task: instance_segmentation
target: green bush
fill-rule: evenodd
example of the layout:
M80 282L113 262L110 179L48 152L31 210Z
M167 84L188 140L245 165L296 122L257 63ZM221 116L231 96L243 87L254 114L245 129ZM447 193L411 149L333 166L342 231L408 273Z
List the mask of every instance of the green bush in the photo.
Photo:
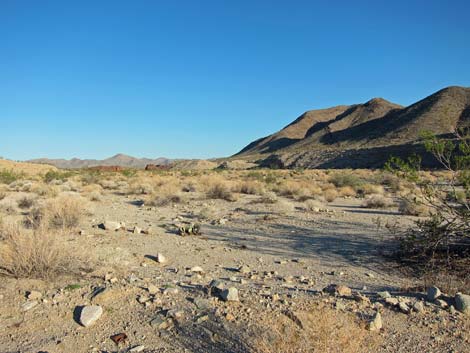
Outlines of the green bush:
M336 187L340 187L349 186L355 189L356 189L365 183L365 181L359 177L350 173L334 173L329 179L329 181L335 185Z
M24 173L19 173L12 170L8 170L4 169L5 170L0 170L0 183L7 184L9 184L19 179L21 179L25 177Z
M44 175L43 180L47 183L49 183L54 180L58 180L65 181L70 177L74 174L73 173L68 171L58 171L50 170Z

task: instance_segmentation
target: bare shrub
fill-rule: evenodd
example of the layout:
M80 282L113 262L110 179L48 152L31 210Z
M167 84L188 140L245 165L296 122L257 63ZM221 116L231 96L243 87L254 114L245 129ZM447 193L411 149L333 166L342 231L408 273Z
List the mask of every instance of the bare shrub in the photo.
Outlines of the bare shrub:
M102 196L100 192L95 191L91 193L90 192L89 197L90 201L98 202L102 200Z
M47 197L56 197L58 193L58 191L56 187L52 185L44 184L36 184L31 188L31 192L32 192L40 196Z
M182 201L182 197L177 186L173 184L167 184L161 187L146 199L145 203L146 205L153 206L165 206L174 203L178 203Z
M273 192L270 191L263 193L261 197L259 198L258 202L261 203L270 204L274 204L278 202L279 201L277 195Z
M333 202L338 196L338 191L337 193L336 189L327 189L325 190L324 191L323 196L327 202Z
M30 230L26 230L15 224L3 225L0 230L2 240L0 243L0 270L4 275L13 276L19 278L27 278L50 279L61 274L68 274L78 272L82 262L76 258L73 253L67 250L66 246L57 234L45 232L43 229Z
M236 190L238 192L243 194L258 195L263 193L263 186L260 182L256 181L248 180L247 181L243 181L238 184Z
M86 208L84 200L80 197L64 195L57 198L49 200L44 204L32 210L27 219L26 224L35 228L39 228L43 226L47 228L62 229L71 229L78 227L85 214Z
M379 194L374 194L372 195L371 195L363 201L362 206L362 207L367 208L387 208L392 206L394 201L389 198Z
M405 215L417 216L421 217L430 216L430 208L421 201L420 201L418 197L412 195L408 195L408 196L401 199L399 205L399 212Z
M367 195L378 194L382 195L386 192L385 191L382 185L368 184L363 184L358 188L357 192L362 195Z
M350 186L344 186L340 188L339 188L338 192L340 197L352 197L356 196L356 191Z
M332 183L337 187L349 186L354 188L355 189L356 189L363 184L364 184L364 180L358 176L351 173L348 173L343 172L339 173L336 173L331 176L329 180Z
M143 182L139 180L135 181L129 185L128 192L130 194L145 195L149 195L153 193L155 189L154 190L154 186L151 183L147 182Z
M336 353L374 352L378 348L379 338L375 333L366 330L363 323L359 321L352 313L338 311L329 307L317 305L308 312L297 312L289 317L283 315L278 317L264 315L260 317L257 327L250 338L250 345L254 353L311 353L315 352ZM291 316L299 321L293 320Z
M304 207L307 211L314 212L319 212L320 210L325 208L325 206L321 201L311 199L306 201L305 200Z
M291 213L295 211L295 208L291 201L281 199L276 203L272 206L274 206L274 211L280 214L287 214Z
M17 201L18 207L22 209L27 209L32 207L35 203L35 199L30 196L24 196Z
M206 193L206 196L211 199L222 199L228 201L236 201L236 197L231 190L229 186L225 183L221 181L220 182L216 182L211 185L208 189Z

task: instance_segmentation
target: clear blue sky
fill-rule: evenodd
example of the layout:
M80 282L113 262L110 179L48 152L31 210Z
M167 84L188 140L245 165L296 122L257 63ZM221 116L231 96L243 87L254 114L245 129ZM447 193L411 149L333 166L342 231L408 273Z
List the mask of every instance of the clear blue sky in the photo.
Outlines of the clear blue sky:
M74 0L0 0L0 155L13 159L26 159L45 156L56 157L104 158L119 152L141 157L201 158L225 156L235 153L252 140L278 130L306 110L336 105L363 102L377 95L405 106L448 85L470 86L470 0L416 1L313 1L240 0L234 1L146 0Z

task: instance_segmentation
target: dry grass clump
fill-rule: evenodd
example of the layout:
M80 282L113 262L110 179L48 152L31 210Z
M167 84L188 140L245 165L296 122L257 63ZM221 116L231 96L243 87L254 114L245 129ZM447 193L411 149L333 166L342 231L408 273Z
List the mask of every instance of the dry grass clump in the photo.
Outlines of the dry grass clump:
M247 180L239 183L236 188L236 192L238 192L244 194L255 195L259 195L263 193L264 191L263 185L260 182L251 180Z
M154 186L151 183L147 182L143 182L140 180L136 180L129 185L127 193L129 194L144 195L151 195L155 190Z
M338 192L339 196L344 197L355 197L356 195L356 191L350 186L344 186L340 188L339 187Z
M89 184L82 187L81 192L85 194L90 194L96 192L101 193L103 189L101 185L97 184Z
M349 186L355 189L356 189L363 184L364 184L364 179L357 175L357 171L355 174L346 172L340 172L333 174L329 179L329 181L335 185L337 187Z
M201 185L205 191L207 198L212 199L222 199L228 201L236 201L237 199L236 195L233 194L233 185L222 177L218 175L209 175L201 177L200 182Z
M413 195L409 195L401 199L399 203L399 208L398 210L401 214L421 217L425 217L430 215L430 208L421 202L419 198Z
M102 194L99 192L95 192L97 191L90 193L88 196L90 201L97 202L102 201Z
M310 199L310 200L305 201L304 206L305 210L312 212L318 212L323 209L325 208L325 206L321 201L317 200Z
M119 187L118 183L114 180L106 179L102 180L100 180L98 184L99 185L104 189L113 190L117 190Z
M40 183L42 184L34 184L32 188L31 187L31 191L39 196L46 197L56 197L58 194L58 188L53 185L44 184Z
M369 195L376 194L383 195L385 192L384 188L382 185L368 184L364 184L358 189L358 193L359 193L362 195Z
M321 193L321 189L317 185L310 182L304 181L288 180L280 183L272 189L278 194L278 195L294 199L301 202L314 197L315 195L319 195Z
M328 202L332 202L338 197L338 193L335 188L334 190L332 187L332 189L328 189L324 190L323 195L324 199Z
M30 196L24 196L17 201L18 207L22 209L28 209L32 207L35 203L36 199Z
M277 196L274 192L268 191L262 194L258 201L259 203L270 204L274 204L278 202L279 200Z
M274 207L273 211L280 214L287 214L291 213L295 211L295 207L293 203L287 200L284 200L282 199L273 205Z
M78 227L86 212L86 205L84 201L81 197L66 195L64 195L57 198L49 200L43 205L32 210L27 219L26 224L34 228L41 228L41 227L57 229L72 229Z
M180 192L180 188L175 184L169 183L159 187L153 194L149 196L145 202L146 205L157 207L165 206L171 204L178 203L182 201L182 197Z
M0 272L6 275L21 278L50 279L62 274L77 273L81 265L81 261L71 252L67 250L66 246L57 234L44 231L44 229L28 230L22 228L17 224L9 224L0 226Z
M387 208L393 206L393 200L389 198L379 194L374 194L372 195L371 195L363 201L362 206L362 207L367 208Z
M330 353L348 353L373 352L378 349L380 337L376 333L367 331L364 323L359 321L354 314L335 310L326 306L317 305L308 312L301 312L282 314L269 316L265 315L260 318L255 330L249 339L252 353L311 353L315 352Z

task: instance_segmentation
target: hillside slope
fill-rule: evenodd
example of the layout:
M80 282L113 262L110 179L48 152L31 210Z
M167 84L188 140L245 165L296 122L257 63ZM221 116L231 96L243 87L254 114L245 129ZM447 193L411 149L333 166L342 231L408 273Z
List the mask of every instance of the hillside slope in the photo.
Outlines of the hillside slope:
M407 107L403 107L380 98L375 98L363 104L336 107L328 109L309 111L277 133L250 143L235 156L249 159L251 157L259 159L262 165L276 165L280 167L302 167L313 168L328 167L332 168L361 167L380 167L392 155L404 156L414 152L423 154L426 163L432 163L419 144L419 136L421 131L431 131L439 136L452 133L456 128L470 126L470 88L458 87L449 87L439 91L424 99Z

